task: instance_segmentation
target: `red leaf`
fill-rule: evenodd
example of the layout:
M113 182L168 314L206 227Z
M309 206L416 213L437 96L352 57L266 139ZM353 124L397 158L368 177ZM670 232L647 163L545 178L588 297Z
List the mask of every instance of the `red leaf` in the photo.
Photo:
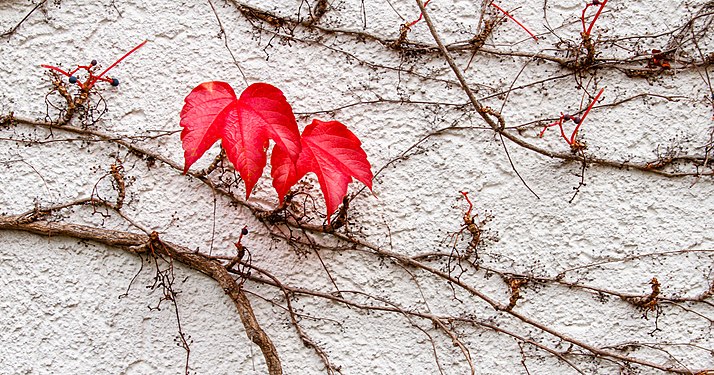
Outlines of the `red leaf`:
M223 146L229 159L245 182L247 199L266 165L266 152L270 138L276 142L275 148L284 151L285 155L279 166L273 165L274 169L285 170L286 176L293 176L297 170L296 166L301 149L300 136L292 109L279 89L264 83L258 83L251 85L237 98L232 88L225 82L206 82L195 88L186 98L184 107L181 113L182 139L185 161L184 173L219 139L223 139Z
M280 90L268 84L258 83L251 85L237 98L231 87L225 82L207 82L196 87L185 99L186 103L181 113L182 138L185 160L184 174L218 139L223 139L223 146L229 159L245 182L247 199L261 175L266 163L266 153L270 138L276 142L271 160L273 184L282 202L289 189L302 177L310 171L316 174L326 202L328 217L337 210L353 177L362 182L371 189L373 177L370 164L358 138L342 124L336 121L324 122L316 120L306 127L301 138L291 108Z
M342 124L336 121L325 122L318 120L314 120L311 124L306 127L302 135L302 149L295 174L291 174L289 168L283 166L289 163L288 157L282 149L274 148L272 157L274 185L279 194L282 198L289 188L308 172L312 172L316 174L326 202L329 223L331 214L335 212L346 194L348 185L353 177L372 189L372 177L371 166L358 138ZM282 168L275 168L276 164Z
M295 169L301 149L300 135L291 107L280 90L273 86L263 83L257 83L251 85L242 93L235 106L231 107L226 116L225 128L223 132L223 146L226 151L228 158L238 171L246 186L246 198L248 198L254 186L262 174L266 161L266 154L269 138L276 142L275 148L283 151L288 161L280 160L282 166L289 162Z
M186 173L192 164L200 158L222 135L226 115L230 105L236 101L236 96L232 88L227 83L214 81L200 84L185 98L185 104L180 114L181 118L180 125L184 128L182 132L181 137L185 160L184 173Z
M292 162L287 154L283 149L276 146L272 151L271 162L271 175L273 178L273 185L278 195L280 203L284 202L284 198L290 189L303 175L298 176L298 173L296 163ZM301 155L307 151L302 147Z

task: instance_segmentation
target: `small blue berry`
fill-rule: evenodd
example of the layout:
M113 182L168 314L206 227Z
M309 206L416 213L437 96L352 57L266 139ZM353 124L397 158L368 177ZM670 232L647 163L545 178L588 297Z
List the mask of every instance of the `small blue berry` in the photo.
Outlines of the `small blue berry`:
M248 234L248 230L247 228L243 228L241 232L242 235L246 235Z
M90 66L94 66L97 65L98 61L97 63L97 60L93 59L90 63Z
M119 84L119 80L116 78L112 78L112 80L111 85L114 86L118 86Z
M575 117L572 117L572 121L576 124L579 124L581 122L581 118L577 116L573 116Z
M69 78L69 82L73 84L76 83L77 83L78 80L76 76L70 76Z
M571 118L571 115L567 114L566 113L563 117L564 120L567 121L571 120L572 116Z

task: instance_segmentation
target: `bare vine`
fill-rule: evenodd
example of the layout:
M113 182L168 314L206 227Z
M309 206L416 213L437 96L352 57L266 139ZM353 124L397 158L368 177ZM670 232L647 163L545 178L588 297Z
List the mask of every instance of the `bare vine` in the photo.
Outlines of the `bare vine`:
M531 357L549 356L576 373L587 374L586 361L600 367L615 366L624 374L641 367L669 373L705 375L714 373L710 368L694 368L677 358L671 348L680 346L714 355L714 349L692 343L626 341L604 346L532 317L522 305L537 298L540 287L592 296L602 303L621 304L647 319L654 315L654 330L659 329L659 316L675 309L714 327L713 307L714 281L711 274L696 295L688 295L653 275L643 275L643 284L634 286L639 292L596 286L579 277L588 270L639 261L693 255L711 263L714 249L664 251L593 262L548 275L501 269L484 264L482 255L490 216L479 218L467 192L460 192L470 207L458 217L461 227L448 235L448 251L407 252L374 242L362 231L354 200L365 197L362 191L346 196L339 211L328 225L308 186L289 192L284 204L274 209L244 199L239 179L221 151L207 168L187 173L185 179L199 181L202 189L244 209L279 246L305 256L316 256L331 291L291 284L275 275L274 271L252 261L248 247L241 242L248 229L244 227L235 245L236 255L213 255L211 251L199 251L177 244L133 221L125 212L132 204L132 178L127 178L128 165L144 163L147 169L162 165L161 171L179 175L183 170L182 164L138 142L176 135L174 130L157 134L125 136L100 129L108 106L98 89L69 87L60 76L51 72L45 119L37 120L10 112L0 114L0 142L18 142L30 147L55 143L83 142L121 149L124 154L106 152L113 162L101 167L104 172L87 198L44 206L38 205L23 213L0 214L0 230L23 231L49 237L61 236L98 242L151 260L157 289L162 291L161 301L171 303L178 327L177 343L186 351L184 373L190 373L191 338L182 326L180 311L181 296L174 284L174 261L212 278L233 302L249 339L261 349L270 374L283 374L283 365L274 344L256 319L249 297L263 299L284 311L299 340L317 356L327 374L341 374L342 367L331 359L329 350L304 327L302 319L318 319L296 309L296 300L312 299L369 313L382 313L404 320L428 339L437 368L444 374L438 342L451 343L472 375L478 371L472 345L461 332L466 329L491 332L515 341L519 364L528 375ZM708 2L680 25L666 33L633 37L641 40L667 42L658 49L642 53L634 50L624 58L619 46L628 40L596 36L584 31L578 41L559 37L555 28L547 34L558 39L555 48L533 52L489 43L504 22L504 15L484 9L478 30L464 40L446 43L430 11L421 0L415 2L434 43L410 39L410 24L397 25L390 37L363 30L333 27L326 20L333 7L328 1L303 2L292 17L234 0L227 3L240 13L255 31L278 39L328 50L377 71L391 71L415 79L458 86L467 100L460 103L377 96L300 114L333 113L357 107L400 106L427 108L457 116L452 124L427 131L376 170L375 178L418 152L428 140L450 134L461 134L478 130L492 133L503 145L512 169L530 190L505 145L581 167L570 204L585 184L585 171L591 166L649 174L664 179L694 177L698 183L711 184L714 173L714 126L706 144L690 149L658 146L653 160L619 160L590 150L575 128L567 152L543 146L527 134L559 119L543 117L515 126L504 113L509 94L559 80L572 79L591 104L568 115L568 119L649 99L693 103L701 99L649 92L597 101L598 75L622 72L631 79L654 79L683 71L700 71L714 101L708 73L714 54L700 49L700 41L708 37L714 17L714 3ZM403 274L420 294L420 304L411 307L393 301L388 294L342 288L321 253L361 256ZM484 55L506 57L556 66L558 74L519 85L520 72L505 90L474 82L466 73L475 57ZM417 63L407 67L370 61L325 40L329 36L345 37L372 44ZM476 313L460 310L433 312L420 284L427 281L451 290L455 302L466 298L480 309ZM74 209L83 214L115 216L142 233L75 224L59 214ZM208 1L225 47L246 82L246 75L231 47L230 39L213 0ZM426 59L443 59L457 80L418 68ZM474 276L487 279L496 274L501 294L486 290ZM277 291L281 297L274 300L244 287L246 283ZM44 1L38 3L17 25L0 36L10 38ZM15 129L30 129L47 132L46 138L28 137ZM636 354L638 349L664 354L666 361ZM499 111L485 104L490 99L504 99ZM110 198L99 194L104 180L114 195ZM479 125L469 126L460 121L471 116L479 118ZM468 57L465 70L456 58Z

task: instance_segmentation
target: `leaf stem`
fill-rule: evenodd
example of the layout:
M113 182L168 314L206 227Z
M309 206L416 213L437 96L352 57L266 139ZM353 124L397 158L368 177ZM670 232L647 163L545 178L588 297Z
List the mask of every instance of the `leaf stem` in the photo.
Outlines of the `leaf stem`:
M594 25L605 6L608 0L604 0L600 5L600 7L594 17L593 20L585 33L586 35L590 35L592 29ZM584 16L583 18L583 26L584 24Z
M405 24L406 28L409 28L413 26L421 20L423 16L423 13L420 13L419 17L415 20L407 24ZM428 0L424 3L424 7L426 7L429 3L432 0Z
M520 22L511 15L508 12L501 8L493 2L489 3L500 11L510 19L520 26L523 30L524 30L537 42L538 42L538 38L530 31Z
M601 89L597 94L590 104L587 108L573 132L570 139L569 144L573 144L578 131L580 126L581 126L585 119L588 114L603 92L605 88L601 88Z
M97 80L98 80L102 78L104 74L105 74L114 67L127 57L147 43L147 39L141 43L125 54L111 65L103 71L98 75L95 78L91 83L92 86Z

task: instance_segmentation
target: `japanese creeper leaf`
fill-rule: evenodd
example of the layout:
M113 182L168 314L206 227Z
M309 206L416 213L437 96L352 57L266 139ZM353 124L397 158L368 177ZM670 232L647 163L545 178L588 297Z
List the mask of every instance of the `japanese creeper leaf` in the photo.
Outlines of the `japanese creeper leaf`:
M186 103L181 113L182 138L185 160L184 174L218 139L223 139L222 145L228 157L246 184L247 199L261 175L266 163L266 152L270 138L276 142L275 149L281 150L286 156L281 162L281 167L285 168L292 164L291 168L295 171L301 147L299 131L291 108L280 90L268 84L258 83L251 85L236 99L235 93L226 82L207 82L196 87L185 99Z
M295 169L301 149L300 136L292 109L280 90L268 84L262 83L257 83L250 86L242 93L235 106L229 112L225 126L223 140L223 146L226 151L228 158L238 171L246 186L246 199L250 196L252 189L259 179L266 164L266 153L269 138L276 142L274 149L280 150L286 154ZM281 165L285 165L285 161L281 160Z
M346 194L348 185L353 177L372 189L372 177L371 166L358 138L344 125L336 121L325 122L318 120L314 121L304 129L301 140L302 148L295 175L289 175L290 171L287 167L279 169L273 168L272 173L274 180L274 185L281 199L289 189L293 185L308 172L312 172L316 174L326 202L328 222L332 213L336 211ZM290 157L283 150L275 148L272 153L273 165L287 165Z
M207 82L199 85L185 98L185 104L180 114L181 120L180 124L183 128L181 137L185 160L184 173L186 173L192 164L200 158L216 141L222 137L223 131L225 125L226 109L237 100L233 89L226 82Z

